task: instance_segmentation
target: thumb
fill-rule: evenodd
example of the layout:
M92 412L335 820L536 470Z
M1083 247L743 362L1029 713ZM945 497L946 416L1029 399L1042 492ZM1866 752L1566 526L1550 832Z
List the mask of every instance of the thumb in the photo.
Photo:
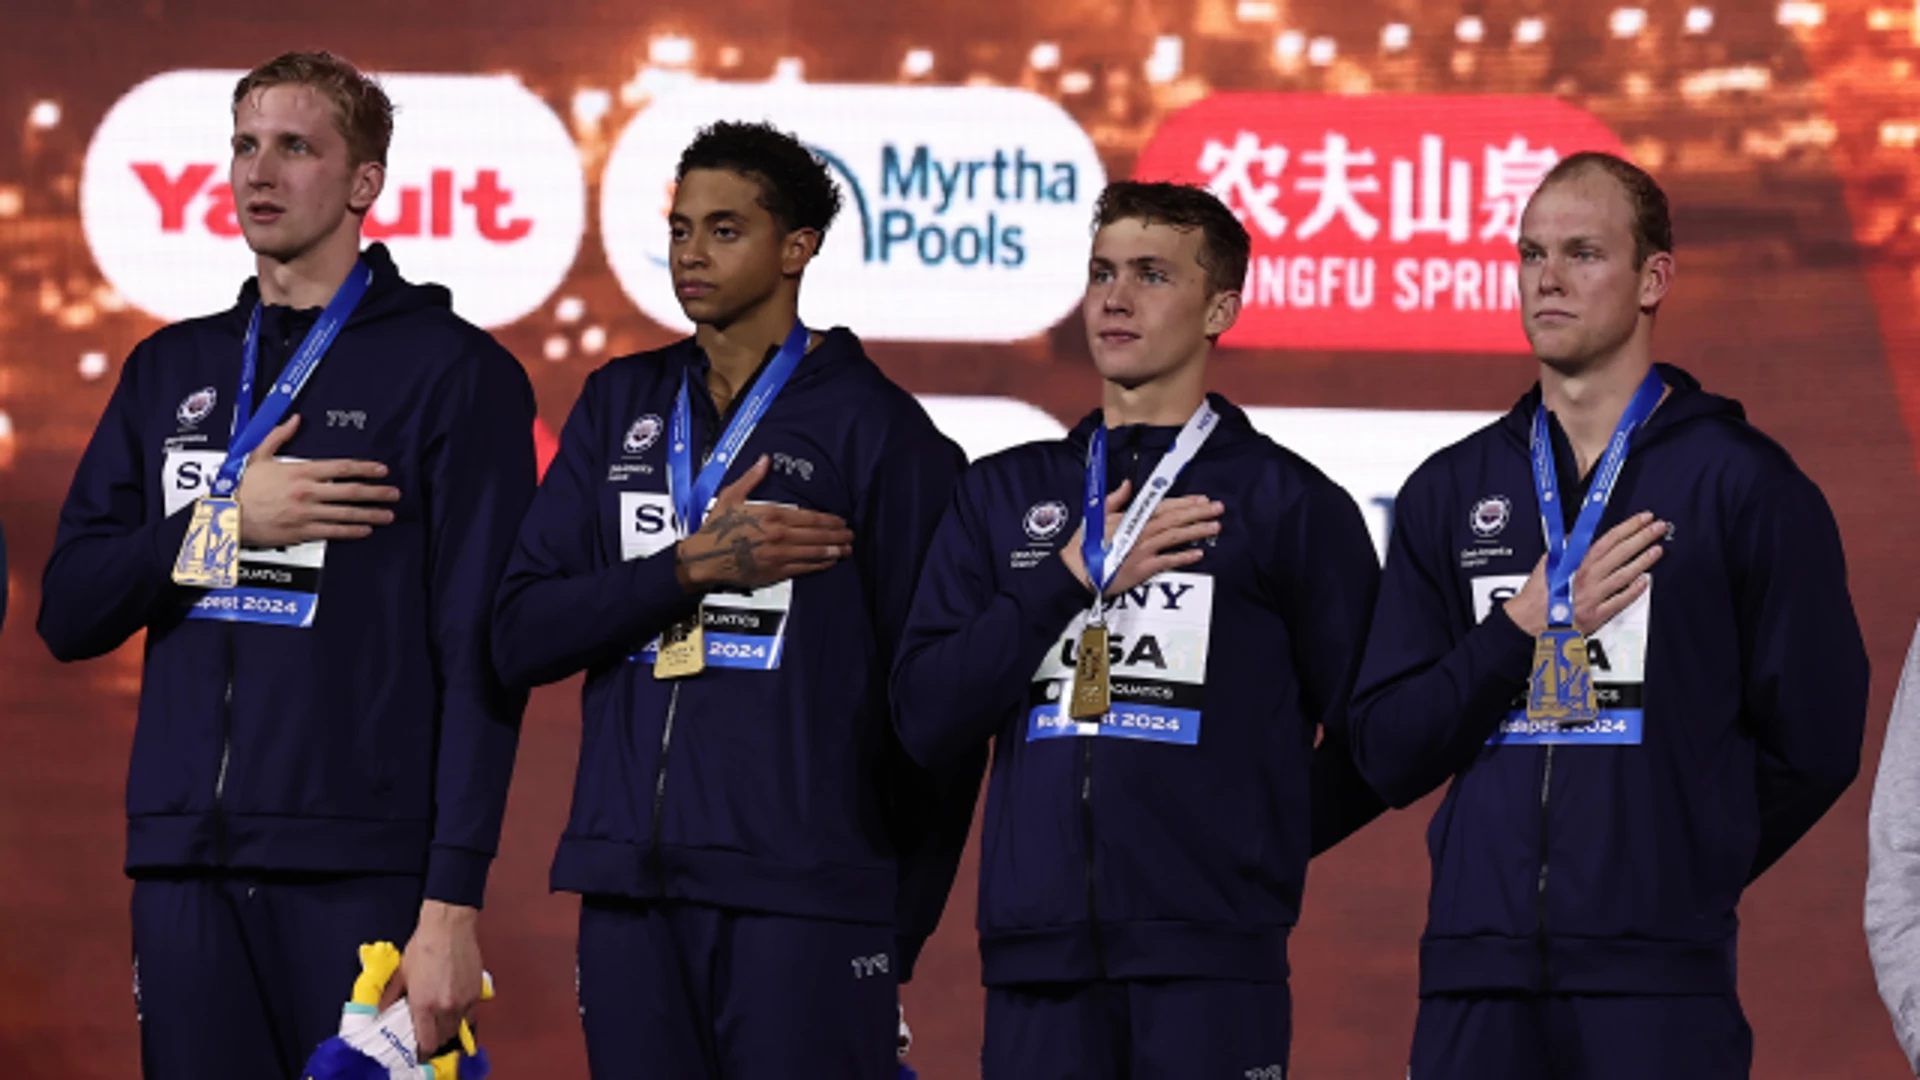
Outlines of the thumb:
M1106 508L1109 513L1121 513L1130 502L1131 492L1131 478L1123 480L1121 484L1106 496Z
M722 489L716 498L715 509L730 507L743 503L754 488L764 480L770 471L770 459L764 453L756 460L755 464L733 482Z
M298 414L294 414L272 429L263 439L250 457L254 460L271 459L289 441L299 426L300 418Z

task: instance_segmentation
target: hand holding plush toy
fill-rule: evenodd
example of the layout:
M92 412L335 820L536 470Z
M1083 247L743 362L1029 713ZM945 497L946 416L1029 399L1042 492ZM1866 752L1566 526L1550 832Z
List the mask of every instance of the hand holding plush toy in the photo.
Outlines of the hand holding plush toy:
M459 1031L460 1048L422 1063L406 999L401 998L380 1013L377 1006L385 987L401 964L401 952L389 941L360 946L361 973L355 981L349 1003L344 1006L339 1035L326 1041L315 1051L302 1072L303 1080L485 1080L491 1069L486 1053L475 1045L471 1029L464 1020ZM493 997L491 979L483 974L483 1000Z

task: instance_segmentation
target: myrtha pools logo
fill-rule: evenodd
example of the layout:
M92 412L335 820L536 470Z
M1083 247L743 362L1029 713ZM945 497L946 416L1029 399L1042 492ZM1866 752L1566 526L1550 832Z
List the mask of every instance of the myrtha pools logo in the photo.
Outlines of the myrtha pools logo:
M760 117L795 133L827 168L846 196L845 213L807 269L809 318L818 325L857 325L867 340L1008 341L1041 334L1074 309L1084 291L1087 220L1107 177L1097 152L1083 129L1057 104L1037 94L1005 87L895 87L702 83L669 92L634 117L608 157L601 187L603 237L615 276L642 312L668 328L689 328L669 280L667 212L674 197L677 153L705 123L740 116ZM967 303L927 304L925 296L957 291Z

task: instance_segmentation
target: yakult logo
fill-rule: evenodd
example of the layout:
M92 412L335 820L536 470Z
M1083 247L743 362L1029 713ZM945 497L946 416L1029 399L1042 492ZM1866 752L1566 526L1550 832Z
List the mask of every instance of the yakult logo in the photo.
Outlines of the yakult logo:
M696 84L661 98L632 121L609 158L602 186L601 220L609 259L625 290L649 317L672 328L690 328L671 290L666 215L677 157L701 126L720 119L764 118L801 138L825 161L843 190L845 206L807 275L805 307L812 323L855 325L868 339L1008 341L1043 332L1071 310L1083 292L1090 211L1106 177L1089 138L1058 106L1032 93L1004 88L961 88ZM928 303L936 295L966 298L962 302Z
M585 225L584 182L574 143L552 110L512 78L395 74L380 80L396 104L397 118L383 195L364 220L364 239L387 242L408 279L446 284L459 314L485 327L509 323L540 307L570 269ZM166 72L134 87L107 113L89 148L81 190L83 227L101 270L129 301L158 317L176 320L230 306L237 283L253 272L229 184L232 88L241 72Z
M1232 208L1252 236L1253 250L1240 319L1224 340L1234 345L1367 350L1518 351L1527 348L1519 319L1517 240L1521 211L1542 178L1562 157L1582 149L1621 151L1618 139L1594 118L1560 101L1529 98L1228 94L1212 97L1170 118L1137 160L1137 177L1204 183Z

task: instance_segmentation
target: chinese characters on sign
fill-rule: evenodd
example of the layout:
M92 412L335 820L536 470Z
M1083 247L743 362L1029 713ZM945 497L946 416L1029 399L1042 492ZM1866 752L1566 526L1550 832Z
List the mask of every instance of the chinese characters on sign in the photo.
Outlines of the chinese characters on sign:
M1226 344L1318 348L1510 351L1525 348L1518 321L1518 266L1515 249L1524 203L1548 171L1566 154L1585 149L1619 150L1618 141L1595 119L1555 100L1449 97L1303 98L1285 95L1221 95L1172 117L1141 156L1136 176L1203 183L1227 203L1248 228L1254 244L1240 324L1225 338Z

